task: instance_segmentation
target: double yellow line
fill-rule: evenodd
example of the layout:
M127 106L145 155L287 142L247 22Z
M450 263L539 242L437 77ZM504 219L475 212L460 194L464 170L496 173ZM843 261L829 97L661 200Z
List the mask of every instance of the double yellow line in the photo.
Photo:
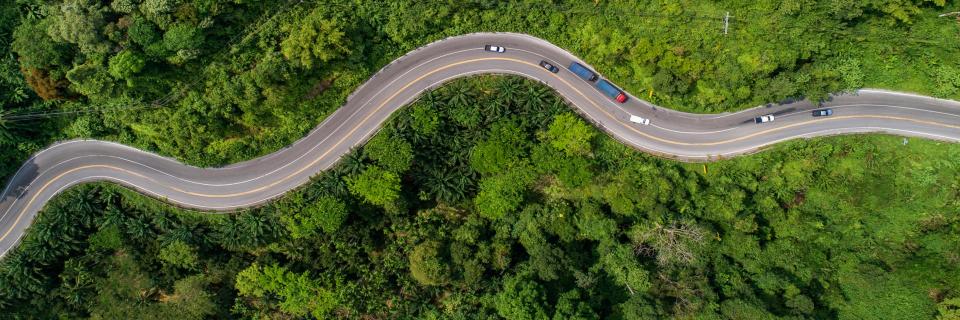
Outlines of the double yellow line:
M354 127L331 147L313 161L294 172L278 180L260 187L241 192L224 194L208 194L193 192L168 185L158 184L180 193L201 197L212 198L226 198L240 196L262 191L271 188L292 178L302 173L319 162L356 132L375 114L409 87L427 77L447 69L466 64L484 61L508 61L539 68L536 64L517 59L501 57L491 57L466 60L446 65L435 69L411 81L395 92L364 118ZM726 140L702 143L693 143L677 141L654 136L641 131L622 121L600 106L581 91L555 73L548 73L552 76L591 103L596 109L630 130L649 139L675 145L692 146L708 146L724 144L743 140L769 133L821 121L831 121L855 118L868 118L898 120L908 121L930 125L959 129L959 126L930 121L925 121L893 116L869 115L853 116L839 116L795 123L780 127L773 128ZM2 242L14 229L25 215L26 211L49 186L66 175L83 169L100 168L116 170L155 182L156 180L132 171L109 165L89 165L75 168L60 174L43 185L34 195L19 213L17 218L14 222L0 238Z

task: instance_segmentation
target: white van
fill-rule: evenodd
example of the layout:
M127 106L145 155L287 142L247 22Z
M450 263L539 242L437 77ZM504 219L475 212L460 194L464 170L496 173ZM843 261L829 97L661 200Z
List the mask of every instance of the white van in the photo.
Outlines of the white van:
M629 119L629 121L640 124L645 125L649 125L650 121L650 120L645 118L633 115L631 115Z

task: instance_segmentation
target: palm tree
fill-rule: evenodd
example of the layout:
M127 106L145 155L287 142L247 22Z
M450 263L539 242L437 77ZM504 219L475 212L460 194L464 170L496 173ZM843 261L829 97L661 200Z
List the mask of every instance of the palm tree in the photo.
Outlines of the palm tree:
M30 231L32 234L25 239L22 245L23 251L36 261L45 264L55 260L59 253L56 243L60 236L54 228L52 223L39 223L31 227Z
M58 295L66 301L68 305L79 309L84 308L84 303L87 297L94 287L94 277L90 273L82 260L78 259L71 259L66 261L64 269L60 276L62 284L58 290Z
M170 215L164 212L159 212L151 215L152 217L152 223L159 231L163 232L174 229L178 226L179 222Z
M164 245L169 245L169 244L179 240L185 243L191 243L194 237L194 230L186 225L181 225L162 235L160 242Z
M243 235L243 239L242 243L248 246L258 246L268 242L272 239L275 234L275 231L268 215L261 212L247 212L240 214L237 218L237 226Z
M100 188L95 186L94 187L81 189L74 193L66 203L72 203L75 210L75 212L86 213L95 212L99 201L98 197Z
M470 176L459 170L444 168L437 168L428 171L428 177L425 189L438 200L445 203L454 204L459 202L466 198L466 192L470 185Z
M306 199L315 199L322 195L331 195L338 198L343 198L349 195L346 182L344 182L340 175L332 171L325 171L317 176L313 184L306 191Z
M241 248L244 243L243 238L246 236L239 226L237 219L232 216L223 220L217 227L216 237L221 246L230 250L238 249Z
M415 159L415 164L422 167L441 163L445 160L446 150L441 144L435 143L416 144Z
M125 221L125 228L130 236L135 240L144 241L153 237L153 230L151 229L149 224L142 220L137 217L131 217Z
M474 102L475 99L474 94L474 89L465 84L467 82L458 81L449 87L449 96L447 102L449 105L457 107L467 106Z
M563 98L559 97L554 97L549 105L550 106L549 113L552 115L554 115L569 107L567 103Z
M39 267L32 261L33 257L21 250L16 250L4 257L3 277L2 281L5 283L18 284L14 286L4 286L1 289L4 296L23 299L49 291L44 284L46 278Z
M520 79L513 77L508 77L501 81L497 87L496 92L498 98L501 102L505 104L509 104L515 102L520 96L521 91L523 86Z
M119 192L111 188L109 189L99 190L99 196L100 200L99 202L106 205L120 205L121 200L123 199Z
M546 109L548 100L551 96L551 92L544 87L539 85L532 85L527 87L526 93L522 99L524 111L530 112L541 113Z
M501 101L492 101L485 104L485 108L484 112L486 117L484 125L495 122L499 119L509 114L511 108L510 106L510 102L505 100Z
M355 146L351 151L340 160L340 164L334 169L339 173L343 175L348 175L357 174L361 172L364 167L364 158L361 152L359 152Z
M276 231L270 220L270 216L261 210L255 210L233 215L223 221L217 228L217 238L222 246L230 250L242 250L246 248L255 247L267 243L275 237Z
M467 147L475 144L467 138L461 135L453 135L453 139L451 139L451 143L450 150L444 160L445 164L449 166L456 166L462 164L469 164L470 152L471 148Z
M109 205L104 211L102 215L99 219L98 224L102 226L100 228L112 225L120 227L125 220L125 215L123 211L118 207L114 205Z
M431 174L428 178L426 188L430 194L431 194L437 199L442 202L450 202L459 196L455 179L455 178L448 170L442 169L436 169L429 172Z

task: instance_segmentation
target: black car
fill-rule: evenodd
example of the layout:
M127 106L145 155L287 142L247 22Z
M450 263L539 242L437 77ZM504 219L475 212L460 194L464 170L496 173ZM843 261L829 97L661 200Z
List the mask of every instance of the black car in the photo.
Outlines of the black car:
M559 70L559 68L551 64L546 61L541 61L539 64L540 66L553 73L557 73Z
M833 114L833 113L832 109L818 109L812 111L812 116L814 117L829 116Z

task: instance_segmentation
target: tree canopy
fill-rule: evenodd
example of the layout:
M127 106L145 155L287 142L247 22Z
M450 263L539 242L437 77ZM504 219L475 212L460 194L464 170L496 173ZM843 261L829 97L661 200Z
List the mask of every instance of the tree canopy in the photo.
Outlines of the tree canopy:
M392 117L367 145L346 155L336 166L274 202L234 213L213 215L180 209L112 184L87 184L68 189L47 205L16 248L0 259L0 313L11 318L289 319L294 318L777 319L957 318L960 212L957 145L887 136L849 136L787 142L755 155L703 164L684 164L639 153L600 133L543 85L512 76L479 76L453 81L428 92ZM449 36L481 31L525 32L547 40L581 57L618 86L656 104L691 112L724 112L804 97L814 100L865 86L909 91L956 99L960 93L958 23L938 16L951 5L939 0L689 2L663 1L380 1L75 0L21 1L0 7L0 62L0 172L9 177L33 153L57 140L85 137L116 141L201 166L220 166L265 155L296 141L343 104L352 91L381 68L415 48ZM733 17L725 34L720 20L728 10Z

